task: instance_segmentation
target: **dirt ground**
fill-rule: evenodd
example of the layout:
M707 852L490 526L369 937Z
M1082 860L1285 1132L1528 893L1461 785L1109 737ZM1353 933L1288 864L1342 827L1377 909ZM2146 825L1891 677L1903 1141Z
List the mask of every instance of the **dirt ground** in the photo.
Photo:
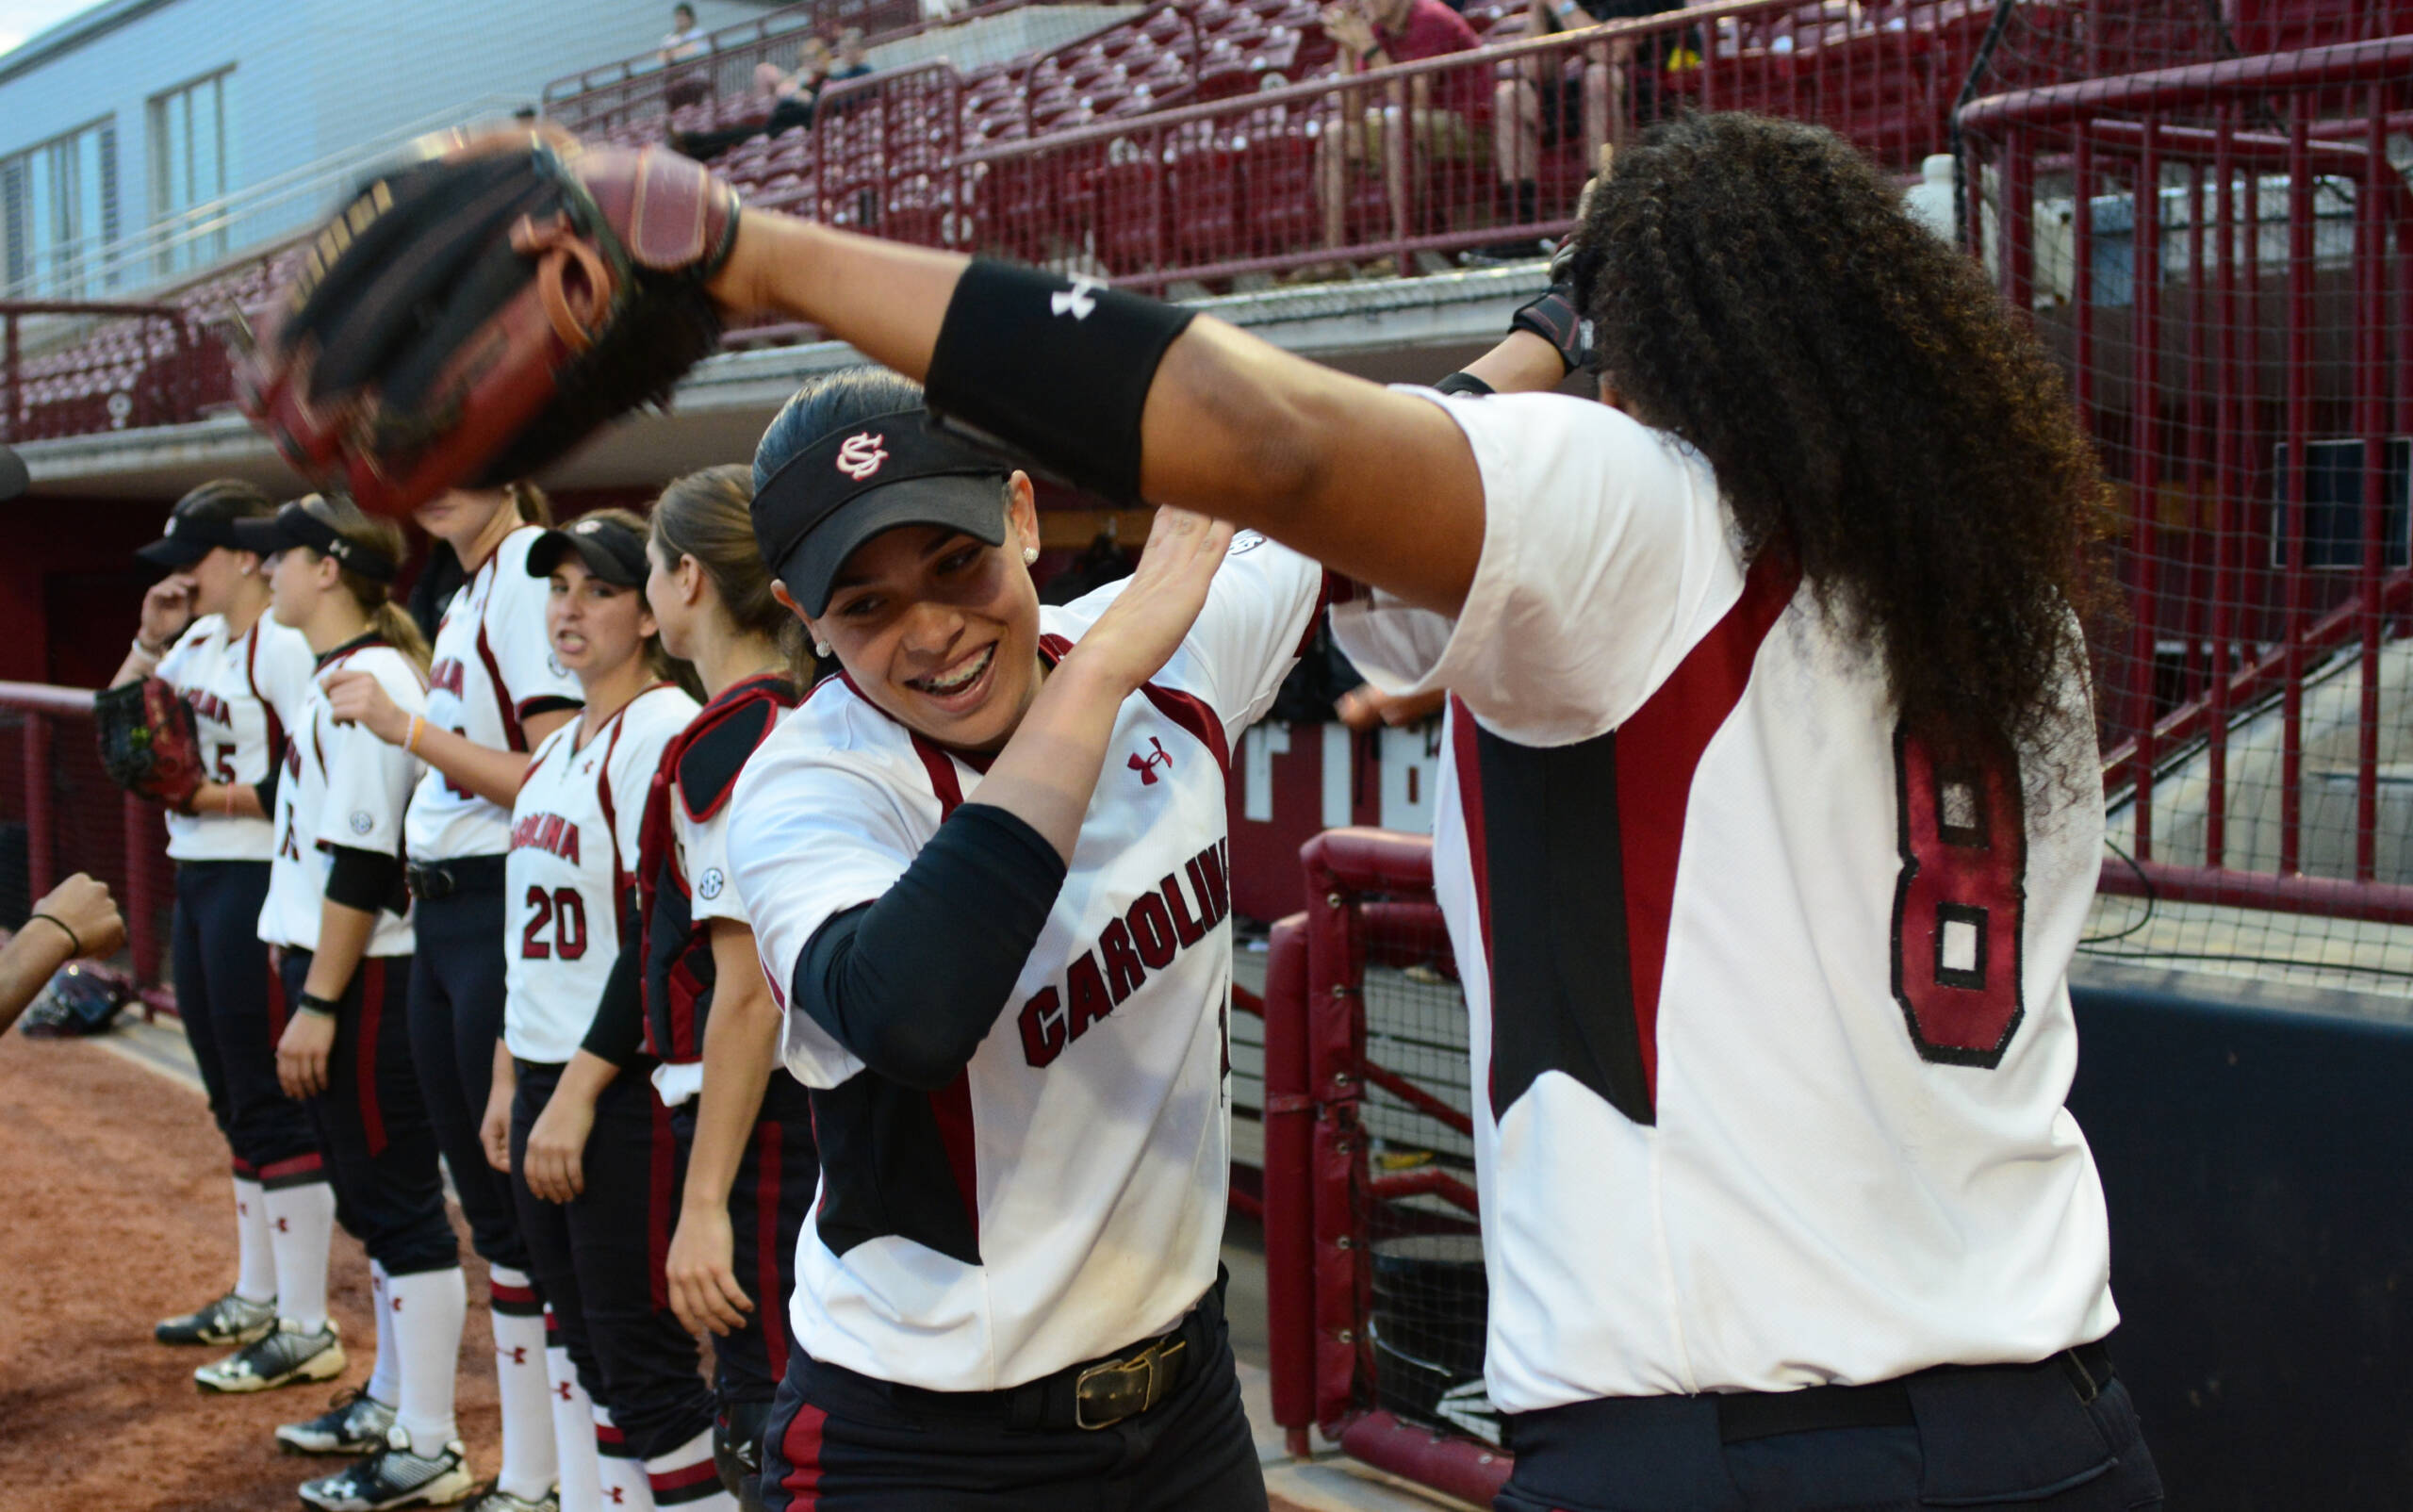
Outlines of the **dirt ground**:
M296 1486L344 1462L280 1454L271 1434L276 1424L317 1414L337 1387L364 1383L374 1355L367 1262L359 1244L337 1232L330 1296L352 1359L341 1382L241 1396L202 1395L190 1375L214 1351L156 1345L152 1323L205 1302L232 1282L236 1257L225 1155L201 1095L93 1044L26 1040L13 1032L0 1039L0 1167L9 1190L0 1252L0 1512L249 1512L297 1508ZM459 1422L478 1472L493 1472L499 1432L484 1271L463 1236L472 1307L464 1333Z

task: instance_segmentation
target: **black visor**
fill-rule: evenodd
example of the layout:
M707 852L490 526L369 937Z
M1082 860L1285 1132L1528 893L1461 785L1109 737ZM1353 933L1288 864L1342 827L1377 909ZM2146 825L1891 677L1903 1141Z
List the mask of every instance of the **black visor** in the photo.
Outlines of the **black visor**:
M622 587L642 587L649 571L645 535L619 520L590 516L559 529L549 530L530 547L526 566L530 577L547 579L567 555L574 551L593 575Z
M1010 470L997 457L934 427L927 411L918 407L877 416L827 435L781 467L758 493L751 507L754 529L764 561L808 616L825 612L836 576L849 556L875 534L905 525L932 525L956 530L994 547L1006 538L1002 485Z
M220 482L195 488L179 501L169 517L161 538L135 550L138 558L151 566L175 571L193 566L216 547L241 549L234 528L241 508L260 500L247 488L238 494Z
M233 522L234 545L267 557L294 548L306 548L337 561L345 569L375 582L391 582L398 573L399 563L375 549L345 538L336 528L308 510L304 500L286 503L272 518L251 518Z

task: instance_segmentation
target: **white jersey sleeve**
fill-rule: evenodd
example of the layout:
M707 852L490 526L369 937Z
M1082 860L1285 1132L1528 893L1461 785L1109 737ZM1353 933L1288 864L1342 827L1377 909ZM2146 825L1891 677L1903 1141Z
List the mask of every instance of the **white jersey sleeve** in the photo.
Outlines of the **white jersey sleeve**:
M1626 721L1695 643L1699 620L1723 613L1734 593L1736 574L1712 468L1683 442L1598 403L1552 394L1449 399L1431 394L1468 436L1485 489L1486 525L1476 577L1446 640L1436 643L1431 617L1385 597L1336 607L1332 624L1343 649L1375 685L1394 694L1446 688L1464 699L1486 727L1526 745L1559 746L1591 738Z
M878 900L902 876L941 822L933 802L925 810L909 773L881 771L882 755L766 743L747 764L730 805L729 852L734 890L755 930L759 956L787 1021L783 1057L787 1069L808 1087L835 1087L862 1069L862 1062L788 1000L797 961L821 926L839 912Z
M402 851L403 816L422 767L415 756L372 735L364 726L326 720L319 733L327 745L324 752L325 788L320 804L304 828L306 842L396 855ZM369 672L406 715L424 713L425 692L410 664L398 653L369 652L353 659L352 668Z
M698 822L689 815L683 803L674 799L672 809L681 861L681 872L690 884L690 917L697 921L717 918L750 925L749 917L731 880L730 832L733 803L724 803L711 818Z
M547 583L527 578L526 560L540 533L523 530L514 533L497 551L497 583L485 609L482 653L491 656L501 699L508 703L516 719L524 720L533 705L550 700L583 705L585 696L575 677L563 668L552 651L546 619Z
M639 695L630 707L623 736L615 746L607 774L614 811L614 837L623 873L633 878L637 872L643 818L651 784L665 748L694 718L701 708L685 691L675 686L660 686Z
M1223 721L1227 743L1234 744L1271 704L1313 628L1313 617L1323 598L1324 572L1320 565L1253 532L1237 533L1214 578L1198 618L1158 679L1203 697ZM1096 620L1131 580L1106 584L1049 616L1051 624L1070 622L1075 638Z
M180 688L189 681L195 661L202 651L223 633L224 622L222 616L213 615L194 617L159 659L151 675Z
M271 614L264 614L257 627L257 649L252 671L257 692L288 732L297 721L316 673L317 660L303 633L277 622Z

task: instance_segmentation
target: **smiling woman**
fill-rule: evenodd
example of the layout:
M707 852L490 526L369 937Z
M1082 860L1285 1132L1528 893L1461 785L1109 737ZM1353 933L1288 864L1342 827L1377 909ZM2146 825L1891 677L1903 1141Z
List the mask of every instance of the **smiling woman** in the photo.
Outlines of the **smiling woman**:
M978 1485L1001 1507L1048 1507L1113 1480L1134 1507L1261 1508L1267 1504L1225 1338L1216 1262L1227 1172L1222 1029L1231 973L1223 849L1228 751L1272 699L1318 607L1322 572L1297 554L1176 510L1161 511L1136 575L1060 608L1041 606L1028 571L1039 537L1030 479L933 427L916 385L875 369L809 384L774 422L756 453L755 532L787 602L842 667L763 743L737 781L729 859L770 981L786 1007L785 1066L810 1092L823 1157L823 1192L798 1249L789 1373L764 1443L764 1504L779 1508L809 1486L832 1502L884 1506L883 1487ZM910 1432L901 1386L950 1423L944 1436Z

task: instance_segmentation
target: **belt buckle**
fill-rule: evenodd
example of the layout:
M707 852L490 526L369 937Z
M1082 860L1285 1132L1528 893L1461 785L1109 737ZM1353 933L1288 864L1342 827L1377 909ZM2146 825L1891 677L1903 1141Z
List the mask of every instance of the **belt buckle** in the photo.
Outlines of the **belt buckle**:
M1090 1367L1076 1377L1075 1389L1075 1426L1086 1431L1102 1429L1152 1408L1161 1398L1168 1373L1166 1367L1187 1341L1175 1340L1169 1344L1159 1340L1126 1360L1111 1360ZM1092 1385L1101 1403L1101 1416L1092 1419Z

